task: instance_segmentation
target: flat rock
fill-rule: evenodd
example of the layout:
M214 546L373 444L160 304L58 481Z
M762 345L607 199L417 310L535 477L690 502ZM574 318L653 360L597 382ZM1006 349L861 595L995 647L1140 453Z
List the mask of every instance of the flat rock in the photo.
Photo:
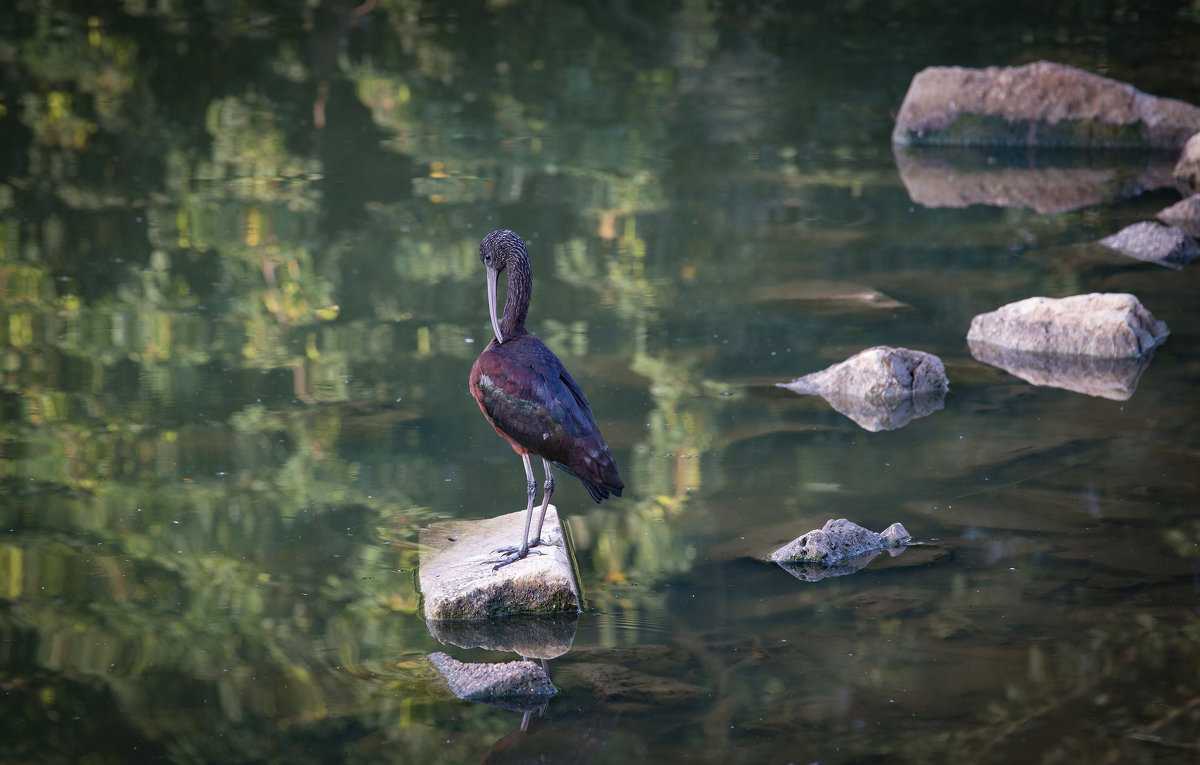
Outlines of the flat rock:
M1036 386L1054 387L1082 394L1119 401L1128 400L1134 393L1141 376L1153 358L1153 350L1132 358L1105 358L1030 352L1005 348L976 340L968 340L970 353L976 360L998 368Z
M901 548L912 538L900 523L894 523L881 533L876 533L845 519L829 519L821 529L809 531L773 552L770 557L775 563L814 563L828 566L875 551L891 548Z
M1094 293L1060 298L1034 297L1006 305L994 311L974 316L967 337L969 343L983 343L1013 350L1048 354L1086 356L1101 358L1136 358L1162 343L1168 333L1167 324L1156 319L1133 295L1122 293Z
M948 383L943 363L935 355L907 349L878 346L863 351L848 359L825 369L777 386L805 395L820 395L836 410L869 431L893 430L942 408Z
M1200 108L1184 102L1145 94L1128 84L1060 64L1042 61L1022 66L973 69L958 67L930 67L918 73L913 79L899 111L891 140L897 144L979 145L1179 148L1200 129Z
M1200 194L1194 194L1161 211L1158 215L1158 219L1169 225L1176 227L1185 234L1192 237L1200 237Z
M536 662L523 660L501 663L462 663L444 653L438 652L429 655L428 659L446 680L456 697L467 700L482 701L531 697L540 703L557 692L546 671Z
M1200 132L1197 132L1188 139L1184 147L1180 158L1174 169L1174 178L1194 191L1200 191Z
M1136 259L1178 269L1200 256L1200 245L1178 227L1150 221L1143 221L1131 225L1112 235L1100 240L1100 244Z
M493 571L498 548L514 545L521 536L524 524L524 511L478 521L455 521L433 524L420 534L421 554L419 569L419 582L426 619L479 619L512 614L578 612L582 601L556 508L549 505L541 537L550 542L532 549L527 558Z

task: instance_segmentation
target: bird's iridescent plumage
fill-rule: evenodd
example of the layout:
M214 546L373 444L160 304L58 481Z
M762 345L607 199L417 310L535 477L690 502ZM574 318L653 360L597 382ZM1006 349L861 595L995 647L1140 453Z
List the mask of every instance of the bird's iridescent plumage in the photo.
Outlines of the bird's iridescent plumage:
M552 465L578 478L595 501L620 495L624 486L610 451L597 426L588 400L556 355L525 328L532 283L529 259L522 240L512 231L498 230L483 238L479 256L487 268L489 309L495 335L472 366L469 387L487 420L524 460L527 477L527 504L526 527L520 546L498 565L516 562L540 542L540 529L553 488ZM527 540L536 489L528 456L542 457L547 474L540 518L534 538ZM496 318L496 284L499 273L508 269L508 288L502 317Z

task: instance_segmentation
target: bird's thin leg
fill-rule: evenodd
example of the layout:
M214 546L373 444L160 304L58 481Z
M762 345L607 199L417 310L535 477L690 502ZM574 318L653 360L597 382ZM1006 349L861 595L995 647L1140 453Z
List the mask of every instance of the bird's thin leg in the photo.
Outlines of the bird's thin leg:
M537 546L544 543L541 537L541 532L549 503L554 490L555 485L551 463L547 460L543 458L543 463L546 479L543 488L543 500L541 505L539 519L537 525L535 535L528 542L529 547Z
M496 563L493 570L512 563L523 558L528 554L530 545L527 541L532 518L533 506L536 496L537 484L534 475L529 455L521 454L527 478L527 505L525 513L525 524L522 534L520 547L499 548L495 552L504 554L504 558L483 561L485 563Z

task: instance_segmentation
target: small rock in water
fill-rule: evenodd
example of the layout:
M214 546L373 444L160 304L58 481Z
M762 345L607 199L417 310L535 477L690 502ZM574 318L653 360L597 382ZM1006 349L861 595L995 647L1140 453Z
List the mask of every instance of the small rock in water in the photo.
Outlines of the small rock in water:
M1100 240L1100 244L1135 259L1178 269L1200 256L1200 245L1177 226L1148 221L1133 224L1110 236Z
M1200 237L1200 194L1194 194L1161 211L1157 217L1163 222L1176 227L1191 237Z
M878 346L863 351L842 362L789 382L776 385L803 395L820 395L835 409L869 431L893 430L942 408L948 382L943 364L937 356L923 352L885 346Z
M1182 154L1173 172L1174 179L1189 187L1194 191L1200 191L1200 132L1197 132L1188 139L1184 147Z
M902 547L912 538L900 523L894 523L882 533L876 533L845 519L830 519L821 529L810 531L781 547L771 554L771 560L778 563L789 562L817 563L823 565L831 565L841 560L869 552L891 547Z
M1136 358L1163 342L1168 333L1167 325L1153 316L1133 295L1122 293L1095 293L1059 298L1035 297L1009 304L991 312L973 317L967 337L969 343L985 343L1003 348L1038 353L1110 358Z
M823 395L830 392L876 400L899 397L908 397L919 393L945 391L948 385L943 364L937 356L923 352L885 346L877 346L863 351L838 364L786 383L776 384L802 394Z

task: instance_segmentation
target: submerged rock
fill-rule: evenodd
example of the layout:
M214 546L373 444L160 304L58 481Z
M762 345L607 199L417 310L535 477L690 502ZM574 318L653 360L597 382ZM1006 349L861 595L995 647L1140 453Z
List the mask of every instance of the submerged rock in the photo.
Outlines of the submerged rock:
M865 429L873 432L896 429L942 408L948 385L944 366L938 357L924 352L884 346L878 346L863 351L848 359L825 369L777 386L805 395L819 395L840 413L850 418Z
M532 549L527 558L493 571L497 548L514 545L524 531L524 511L478 521L458 521L433 524L420 534L421 554L419 566L419 582L426 619L478 619L513 614L579 612L581 600L556 508L549 505L541 538L550 542Z
M829 566L848 559L889 548L902 548L912 538L900 523L894 523L881 533L876 533L845 519L830 519L822 528L808 532L774 551L770 557L775 563L808 563Z
M886 585L847 594L829 601L831 606L847 612L860 620L874 620L922 608L938 599L938 595L935 591L923 588Z
M1009 304L991 312L974 316L967 337L969 343L983 343L1013 350L1047 354L1083 356L1099 358L1137 358L1163 342L1168 333L1167 324L1156 319L1133 295L1121 293L1095 293L1061 298L1035 297Z
M1200 129L1200 108L1184 102L1145 94L1127 84L1060 64L1043 61L1017 67L974 69L955 67L929 67L915 75L898 113L891 140L898 144L980 145L1179 148Z
M557 692L547 673L539 664L532 661L522 660L503 663L465 663L457 661L445 653L438 652L429 655L428 659L445 679L456 697L466 700L494 702L501 700L515 701L526 698L538 706ZM518 703L516 708L524 708L524 704Z
M1143 221L1131 225L1112 235L1100 240L1100 244L1136 259L1178 269L1200 256L1200 245L1178 227L1150 221Z
M855 283L805 279L796 281L764 284L754 289L747 298L747 302L774 301L793 301L811 304L824 304L824 310L834 312L856 312L864 309L889 311L910 310L910 306L872 288Z
M567 664L555 672L561 676L569 678L577 684L589 687L594 695L610 704L618 704L628 709L660 708L665 705L690 701L711 694L712 689L673 679L666 676L641 672L619 664L582 662Z
M1174 178L1194 191L1200 191L1200 132L1197 132L1187 140L1180 158L1174 169Z
M1153 350L1132 358L1100 358L1089 356L1064 355L1013 350L970 339L968 343L971 355L978 361L996 367L1033 385L1053 387L1087 395L1121 401L1127 400L1133 395L1141 376L1153 358Z
M1176 227L1189 236L1194 237L1200 237L1200 194L1194 194L1163 210L1157 215L1158 219L1169 225Z

